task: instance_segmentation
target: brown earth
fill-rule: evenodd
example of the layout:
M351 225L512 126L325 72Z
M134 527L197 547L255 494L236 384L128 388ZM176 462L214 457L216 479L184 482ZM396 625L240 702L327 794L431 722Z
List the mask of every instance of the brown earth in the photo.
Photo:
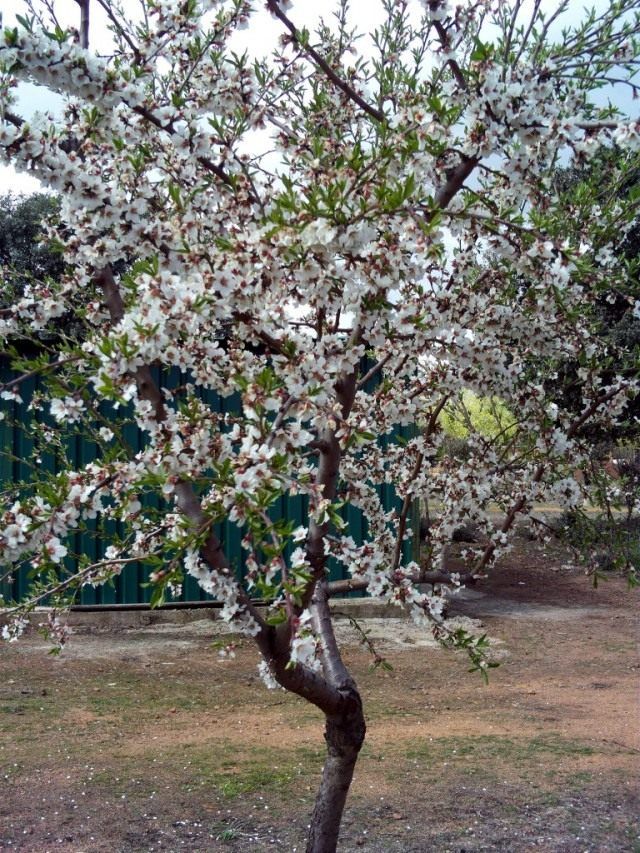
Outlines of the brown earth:
M371 658L344 624L345 656L361 687L369 730L343 822L340 851L456 851L541 851L567 853L640 851L640 772L636 592L629 592L622 578L612 578L597 589L558 552L522 543L488 582L453 601L451 612L474 620L494 641L498 666L486 687L477 675L468 674L465 657L420 642L421 636L404 620L362 622L394 669L369 671ZM257 654L247 641L238 644L235 659L220 659L209 621L187 625L77 635L60 658L51 657L38 635L0 648L0 849L39 853L145 853L149 851L301 851L322 761L322 721L312 707L286 694L264 690L256 675Z

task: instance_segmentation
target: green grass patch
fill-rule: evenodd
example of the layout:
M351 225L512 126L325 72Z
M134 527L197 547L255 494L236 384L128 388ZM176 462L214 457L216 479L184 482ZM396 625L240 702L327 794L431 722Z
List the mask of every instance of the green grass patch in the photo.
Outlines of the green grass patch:
M419 739L405 752L408 759L421 760L431 767L444 762L464 762L474 760L480 763L487 761L503 761L518 765L524 765L542 756L571 757L591 756L595 753L594 747L581 741L565 738L559 735L550 735L528 739L513 739L490 735L476 737Z
M290 795L292 788L303 780L313 780L314 784L321 769L323 758L322 751L303 747L287 750L267 749L256 747L239 752L236 744L215 744L206 746L190 744L184 747L178 753L158 755L156 767L160 773L173 764L171 772L174 778L179 779L182 790L193 791L204 788L213 789L222 798L231 800L244 795L261 793L284 796Z

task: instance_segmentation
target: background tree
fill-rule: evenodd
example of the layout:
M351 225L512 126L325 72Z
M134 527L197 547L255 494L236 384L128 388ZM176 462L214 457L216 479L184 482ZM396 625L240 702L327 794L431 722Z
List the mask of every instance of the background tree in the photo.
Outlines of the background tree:
M25 287L35 280L40 281L50 278L56 279L61 277L64 267L64 263L60 253L56 253L51 246L42 242L43 232L47 221L56 215L59 209L59 203L56 197L40 193L25 197L10 194L0 197L0 264L3 270L3 287L0 301L2 305L7 305L19 294L23 294Z
M597 211L601 217L599 232L591 237L598 249L597 256L604 261L612 255L616 258L615 270L608 282L600 284L595 293L590 293L591 314L595 332L609 348L609 356L602 362L603 378L621 372L634 382L640 377L640 316L636 308L640 294L640 218L619 219L618 200L635 202L640 196L640 162L636 153L613 146L600 148L588 159L580 159L569 168L559 170L553 177L554 186L559 193L559 207L565 211L564 216L558 217L558 226L578 244L584 237L584 223ZM640 396L636 395L628 404L624 418L604 432L595 423L585 430L594 444L612 451L611 445L616 442L637 445L640 441ZM562 381L551 378L563 395L563 405L578 410L580 403L580 365L577 361L564 363ZM590 286L587 279L585 289Z
M506 547L514 519L542 499L573 506L583 498L570 472L586 458L580 430L595 416L609 426L624 411L632 386L627 377L601 378L602 343L585 319L585 276L597 287L618 268L615 255L596 256L593 246L601 215L587 216L579 246L555 227L563 209L550 181L559 157L579 157L607 143L638 147L637 125L594 105L591 93L612 79L631 81L638 62L638 1L622 0L576 24L563 2L551 16L517 3L382 2L384 21L364 43L357 38L344 0L314 38L287 15L290 3L268 0L267 9L282 24L282 44L254 61L236 50L238 31L255 23L251 2L143 1L141 19L131 24L117 3L104 0L115 46L101 57L88 48L89 0L81 0L81 27L66 30L48 2L7 30L0 50L3 156L36 175L61 198L59 239L70 267L53 289L34 290L2 311L0 333L9 339L41 333L67 310L79 315L87 331L81 338L62 340L55 355L32 365L49 378L50 391L31 403L72 428L104 418L102 458L17 487L0 517L0 542L7 571L27 560L35 576L34 592L4 632L11 639L24 627L24 610L49 596L62 605L80 584L101 584L135 561L146 560L159 596L180 584L186 571L223 602L222 615L258 643L263 677L316 705L324 715L327 756L307 844L311 852L335 850L340 819L365 730L361 696L340 655L328 605L327 559L331 556L348 566L352 586L406 609L445 644L465 647L475 669L485 672L484 640L451 630L443 617L443 595L417 588L425 573L402 553L412 501L435 494L444 508L430 535L436 555L460 521L473 522L485 537L468 553L468 574L484 571ZM507 447L470 436L468 464L446 459L438 419L445 405L464 390L499 399L517 415L517 427ZM70 536L91 517L121 520L127 532L104 556L70 576L63 566ZM10 94L16 79L26 79L69 96L64 116L36 116L27 124L13 111ZM549 397L539 365L581 361L581 406L565 410ZM246 555L246 576L239 582L214 530L221 518L238 525ZM309 518L297 528L268 514L282 495L306 495ZM358 546L342 528L340 510L345 500L363 511L370 539ZM137 452L118 439L117 424L128 401L147 439ZM153 364L181 367L190 379L177 390L160 386L150 370ZM242 399L237 411L221 416L202 401L207 390ZM403 507L390 514L380 504L377 486L393 482ZM417 437L401 445L391 439L396 425L425 423ZM636 214L632 200L620 200L615 213L625 226ZM49 633L62 644L66 632L54 613ZM4 398L19 395L21 375L2 388ZM171 505L163 512L143 497L161 494ZM427 578L457 585L461 578L433 571ZM257 590L270 604L259 608L250 597ZM139 259L123 273L116 265L131 257ZM499 527L493 522L496 503L505 514Z

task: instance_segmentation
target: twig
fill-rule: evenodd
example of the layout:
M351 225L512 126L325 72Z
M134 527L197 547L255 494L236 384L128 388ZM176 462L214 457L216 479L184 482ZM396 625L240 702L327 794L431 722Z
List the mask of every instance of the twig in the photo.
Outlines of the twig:
M379 654L373 642L369 636L369 632L365 631L356 618L349 614L349 621L351 625L358 634L360 638L360 643L365 646L373 657L373 662L372 666L374 669L380 666L384 669L390 669L392 668L384 656Z

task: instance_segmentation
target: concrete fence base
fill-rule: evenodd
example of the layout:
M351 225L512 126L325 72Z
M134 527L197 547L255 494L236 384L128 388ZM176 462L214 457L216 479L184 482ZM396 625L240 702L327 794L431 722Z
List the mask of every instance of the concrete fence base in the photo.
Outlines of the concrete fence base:
M185 602L181 607L163 607L152 609L144 605L113 605L105 607L87 607L75 608L61 615L62 620L77 632L105 631L125 629L130 630L156 625L174 625L178 628L182 625L204 620L215 621L219 620L219 606L190 606ZM402 608L365 598L357 599L333 599L330 603L331 610L337 619L390 618L407 618ZM48 608L38 608L30 613L30 622L34 627L47 620ZM0 626L7 621L0 609Z

